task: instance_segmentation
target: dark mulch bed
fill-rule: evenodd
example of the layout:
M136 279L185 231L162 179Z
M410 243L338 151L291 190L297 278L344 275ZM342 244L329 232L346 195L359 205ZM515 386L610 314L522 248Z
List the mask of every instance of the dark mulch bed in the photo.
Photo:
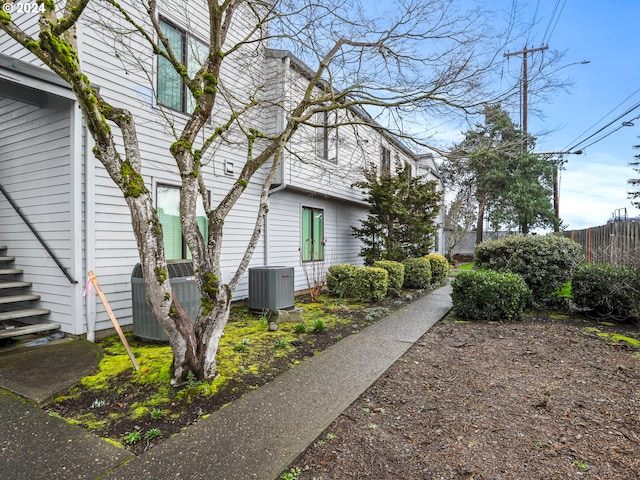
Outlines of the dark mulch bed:
M601 338L587 326L640 338L637 325L605 326L579 318L556 320L546 318L529 318L519 323L457 323L445 321L438 324L329 427L325 432L291 467L301 469L300 479L466 479L640 479L640 352L624 343Z

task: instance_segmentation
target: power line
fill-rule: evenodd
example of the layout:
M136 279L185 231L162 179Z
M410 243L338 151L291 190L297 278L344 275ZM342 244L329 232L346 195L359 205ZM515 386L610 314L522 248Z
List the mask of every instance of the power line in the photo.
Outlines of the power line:
M634 126L634 121L640 119L640 116L637 116L627 121L623 121L618 127L611 131L603 135L592 142L588 144L583 146L582 148L585 149L599 142L605 138L616 132L624 127L630 126Z
M555 5L550 19L542 41L543 44L548 43L556 28L559 20L561 16L566 5L566 0L564 0L560 9L558 13L558 8L560 4L560 0L556 0L556 4Z
M538 0L536 4L536 7L532 18L531 23L528 29L527 39L526 40L525 45L530 43L530 41L531 33L536 22L536 21L538 14L540 4L540 0Z
M640 101L632 107L592 134L588 136L582 140L571 147L565 149L568 151L572 151L589 140L605 130L616 122L620 120L625 116L632 112L638 108L640 108ZM590 146L605 138L616 131L625 126L627 126L625 121L623 122L620 127L609 133L603 136L596 141L588 145ZM587 146L582 146L583 149L587 147ZM632 120L639 119L637 117Z
M569 143L573 143L575 142L584 135L585 135L593 128L601 122L607 117L611 114L617 109L625 103L637 93L640 92L640 87L627 97L608 112L602 117L575 138ZM571 150L567 147L562 150ZM612 123L616 123L614 119ZM584 140L580 142L581 144Z

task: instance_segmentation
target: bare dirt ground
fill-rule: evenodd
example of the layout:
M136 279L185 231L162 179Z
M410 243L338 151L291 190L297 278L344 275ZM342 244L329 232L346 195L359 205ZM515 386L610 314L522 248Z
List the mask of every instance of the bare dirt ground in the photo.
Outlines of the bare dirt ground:
M299 480L356 479L475 479L640 479L640 352L626 343L600 337L590 327L640 338L637 325L605 326L587 320L569 319L529 318L517 323L457 323L446 321L437 324L375 384L342 414L290 468L300 469Z

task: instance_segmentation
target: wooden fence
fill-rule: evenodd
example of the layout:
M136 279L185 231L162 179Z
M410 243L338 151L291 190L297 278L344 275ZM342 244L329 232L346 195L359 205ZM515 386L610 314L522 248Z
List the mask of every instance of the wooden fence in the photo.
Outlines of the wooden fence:
M604 225L581 230L567 231L563 232L564 236L572 239L581 245L587 261L597 263L607 263L613 265L640 266L640 222L620 221L615 221Z

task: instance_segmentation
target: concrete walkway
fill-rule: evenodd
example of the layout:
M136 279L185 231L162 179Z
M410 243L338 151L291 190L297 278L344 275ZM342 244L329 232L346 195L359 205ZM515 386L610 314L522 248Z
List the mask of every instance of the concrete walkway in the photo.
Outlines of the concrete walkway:
M268 384L250 393L138 457L134 457L81 430L49 417L48 424L41 417L47 413L20 402L10 395L0 395L0 475L1 479L100 478L128 480L146 478L163 479L185 478L189 479L244 480L248 479L273 480L301 453L355 400L451 308L450 290L449 285L436 290L357 334L349 336L319 354L281 375ZM31 417L38 420L31 427Z

